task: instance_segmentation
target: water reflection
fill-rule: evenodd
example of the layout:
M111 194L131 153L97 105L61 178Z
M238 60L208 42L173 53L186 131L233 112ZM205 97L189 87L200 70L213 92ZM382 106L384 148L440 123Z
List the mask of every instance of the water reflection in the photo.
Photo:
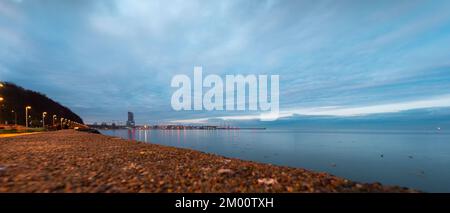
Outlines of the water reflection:
M126 130L128 131L128 139L133 140L137 139L136 138L136 130L134 129L130 129ZM120 131L122 130L117 130L119 131ZM115 131L116 131L116 130L112 130Z

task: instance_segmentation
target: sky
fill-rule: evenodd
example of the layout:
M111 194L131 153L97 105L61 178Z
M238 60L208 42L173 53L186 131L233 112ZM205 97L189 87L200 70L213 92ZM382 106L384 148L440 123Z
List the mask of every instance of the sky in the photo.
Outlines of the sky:
M134 111L137 124L169 122L203 122L208 119L249 120L258 118L260 112L248 111L239 112L219 111L174 111L170 101L175 88L170 87L172 77L178 74L192 75L194 66L202 66L204 75L263 74L280 76L280 116L286 118L302 115L321 116L364 116L420 109L450 107L450 1L401 1L341 0L337 1L267 0L188 0L145 1L141 0L0 0L0 79L40 92L70 108L88 123L99 122L126 121L127 111Z

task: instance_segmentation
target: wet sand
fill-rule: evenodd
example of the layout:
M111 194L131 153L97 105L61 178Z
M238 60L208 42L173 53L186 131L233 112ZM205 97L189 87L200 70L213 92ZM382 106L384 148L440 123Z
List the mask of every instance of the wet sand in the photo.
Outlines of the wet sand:
M121 139L113 137L71 130L60 131L0 138L0 192L415 192L414 190L395 186L384 186L378 183L359 183L325 173L314 172L298 168L285 167L227 158L220 156L192 150L176 148Z

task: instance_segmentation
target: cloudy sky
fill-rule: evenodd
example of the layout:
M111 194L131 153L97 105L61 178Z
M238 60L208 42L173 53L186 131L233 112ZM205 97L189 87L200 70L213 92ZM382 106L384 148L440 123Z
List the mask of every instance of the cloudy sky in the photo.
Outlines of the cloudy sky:
M89 123L116 120L124 121L128 110L135 112L137 123L143 123L221 117L239 119L249 119L259 114L254 112L179 112L172 110L170 103L171 96L175 89L170 87L171 78L178 73L192 75L194 66L202 66L204 74L280 74L280 100L281 116L288 117L295 114L348 116L373 114L426 108L450 107L450 1L400 1L362 1L240 0L213 1L181 0L148 1L135 0L0 0L0 80L12 82L29 89L36 90L69 107Z

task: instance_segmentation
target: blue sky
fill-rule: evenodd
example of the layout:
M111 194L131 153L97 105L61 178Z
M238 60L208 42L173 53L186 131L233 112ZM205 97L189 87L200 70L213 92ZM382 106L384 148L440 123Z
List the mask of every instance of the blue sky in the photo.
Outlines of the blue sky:
M259 113L251 112L239 112L173 111L170 105L170 98L175 89L170 87L170 79L177 74L192 75L194 66L202 66L204 74L280 74L280 108L284 117L292 117L297 114L308 115L353 116L450 106L450 1L356 1L244 0L210 1L182 0L156 1L120 0L0 0L0 79L44 93L55 100L71 108L87 122L120 120L124 121L128 110L135 112L137 123L148 123L172 121L200 121L218 117L226 119L253 119Z

